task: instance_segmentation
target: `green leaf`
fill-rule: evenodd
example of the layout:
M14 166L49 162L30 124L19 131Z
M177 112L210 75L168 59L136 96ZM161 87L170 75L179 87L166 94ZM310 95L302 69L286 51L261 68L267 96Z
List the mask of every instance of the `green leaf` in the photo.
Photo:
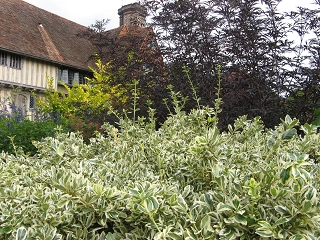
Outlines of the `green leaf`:
M184 199L181 195L179 195L177 201L178 199L178 205L185 211L187 211L188 210L188 206Z
M267 229L272 229L272 226L270 225L271 224L265 221L259 221L258 224L262 227L260 228Z
M294 126L298 125L299 121L300 120L294 119L293 119L288 115L286 115L284 123L285 125L285 127L290 128L294 127Z
M217 206L217 211L221 212L228 211L234 211L234 208L231 206L227 204L221 203L220 202Z
M305 201L303 204L302 212L303 211L305 213L309 212L310 208L311 210L312 204L310 201Z
M290 240L299 240L306 239L303 235L297 234L295 235L291 237L290 236Z
M273 237L276 239L283 239L284 237L283 232L285 231L281 230L279 231L275 233L274 233Z
M234 218L235 218L236 222L237 222L243 225L247 225L247 220L245 216L244 218L244 216L240 214L236 214Z
M20 227L17 231L15 238L15 240L25 240L27 236L27 231L24 227Z
M295 129L290 129L286 131L285 131L282 136L282 139L285 140L291 139L295 134L296 136L297 130Z
M95 214L94 212L92 213L88 213L90 214L86 215L85 227L88 229L89 229L95 220Z
M276 143L274 138L270 138L267 143L267 144L269 148L273 147L275 143Z
M3 227L5 228L0 228L0 234L7 234L11 232L12 231L12 227Z
M62 157L63 157L63 156L65 152L64 145L63 144L59 144L59 145L56 151L59 156Z
M256 233L261 236L264 237L272 237L273 235L273 229L269 222L263 221L259 221L258 224L262 227L258 228L257 227Z
M271 195L275 198L278 196L278 192L276 188L271 188L270 191Z
M172 195L169 200L170 205L172 206L177 204L177 194L176 193Z
M302 153L304 154L300 154L298 158L298 159L299 162L303 162L307 160L308 160L309 156L309 154Z
M283 170L282 171L280 175L280 177L283 183L284 183L289 179L291 170L291 167L288 168Z
M101 196L102 195L104 191L104 187L100 184L94 184L93 189L95 193L99 196Z
M151 199L152 203L153 209L158 209L159 208L159 204L158 200L154 197L149 198Z
M296 179L300 176L300 173L298 168L294 166L291 167L292 176Z
M170 232L169 234L168 232L168 236L174 240L182 240L184 239L180 236L174 233Z
M275 226L277 226L287 222L290 221L290 218L282 218L278 219L275 223Z
M278 206L280 205L276 206L275 205L275 210L281 214L283 216L291 217L291 214L286 207L282 206Z
M225 237L222 239L229 240L234 239L235 233L233 229L228 228L226 229L222 229L219 234L220 235Z
M115 238L113 234L109 232L107 235L107 238L105 239L110 240L115 240Z
M235 234L237 234L233 231L232 231L227 235L225 237L226 240L231 240L235 238Z
M273 236L273 232L270 230L263 230L258 229L256 230L256 234L257 234L263 237L267 237L268 238Z
M185 229L187 230L188 239L198 240L196 239L198 239L193 230L189 228Z
M235 209L238 209L240 205L240 200L238 196L236 195L235 195L232 200L232 203Z
M192 221L196 221L199 215L199 214L196 208L192 208L190 212L190 218Z
M318 115L315 120L314 120L310 123L315 126L320 126L320 115Z
M316 197L317 195L317 190L315 188L311 187L307 192L305 196L307 200L310 200Z
M317 115L315 116L320 115L320 109L315 109L314 111L314 115Z
M152 196L153 197L146 198L148 199L143 200L142 204L144 209L148 212L152 212L157 210L159 206L158 202L156 198Z
M184 197L187 197L191 192L192 194L193 188L193 187L189 185L187 185L184 189L181 195Z
M210 229L211 225L211 217L208 215L207 215L203 218L202 219L200 223L200 228L202 229L206 229L206 230Z
M292 118L288 115L286 115L285 118L285 122L286 124L290 124L292 122Z
M308 183L310 182L310 173L304 169L302 168L300 168L299 171L301 175L300 175L305 182Z

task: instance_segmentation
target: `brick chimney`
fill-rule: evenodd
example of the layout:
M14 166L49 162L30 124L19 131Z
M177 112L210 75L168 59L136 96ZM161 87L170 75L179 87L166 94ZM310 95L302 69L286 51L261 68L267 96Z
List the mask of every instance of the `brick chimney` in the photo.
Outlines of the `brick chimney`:
M121 7L118 11L118 13L120 17L120 26L125 25L129 26L132 25L141 27L145 27L146 25L146 23L147 9L138 3L134 3L126 5L125 5Z

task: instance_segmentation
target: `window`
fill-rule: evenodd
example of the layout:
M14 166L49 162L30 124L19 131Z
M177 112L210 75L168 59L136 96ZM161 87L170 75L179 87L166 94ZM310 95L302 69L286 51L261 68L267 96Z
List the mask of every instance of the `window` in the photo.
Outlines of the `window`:
M0 51L0 65L5 65L6 67L7 63L7 53L3 51Z
M79 73L79 84L85 84L86 82L85 78L85 74L81 73Z
M15 54L11 54L10 63L10 67L14 68L21 69L21 56Z
M69 70L68 73L68 82L66 82L70 85L74 84L73 83L74 77L74 72Z
M77 72L73 70L67 69L59 69L58 72L58 80L62 81L64 83L69 85L78 84L84 84L86 83L85 76L86 78L86 74L82 72Z
M66 69L62 69L64 70L60 70L60 72L59 81L60 79L63 83L68 84L68 70Z
M7 52L3 51L0 51L0 65L8 66L6 65L10 64L8 65L13 68L20 69L21 69L21 56L19 55L13 54L8 54ZM9 64L8 62L8 55L9 55L10 59Z
M73 83L75 84L79 84L79 72L75 72L73 76Z
M35 107L35 97L32 95L30 95L29 102L29 109L34 109Z

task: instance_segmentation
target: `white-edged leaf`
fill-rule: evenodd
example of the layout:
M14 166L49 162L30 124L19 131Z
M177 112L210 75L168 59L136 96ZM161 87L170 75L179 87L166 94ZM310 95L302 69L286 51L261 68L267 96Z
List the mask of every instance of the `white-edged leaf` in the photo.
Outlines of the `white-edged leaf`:
M267 237L268 238L273 236L273 232L270 230L265 230L257 229L256 232L257 234L263 237Z
M278 206L280 205L276 206L275 205L275 210L280 213L280 214L284 216L289 216L290 218L291 214L287 208L283 206Z
M291 220L288 218L281 218L279 219L275 222L275 226L277 226L287 222Z
M240 214L236 214L234 218L235 218L236 222L237 222L243 225L247 225L247 220L245 216L244 218L244 216Z
M27 231L24 227L20 227L17 231L15 238L15 240L25 240L27 236Z
M217 211L221 212L228 211L234 211L234 208L231 206L227 204L221 203L220 202L217 206Z

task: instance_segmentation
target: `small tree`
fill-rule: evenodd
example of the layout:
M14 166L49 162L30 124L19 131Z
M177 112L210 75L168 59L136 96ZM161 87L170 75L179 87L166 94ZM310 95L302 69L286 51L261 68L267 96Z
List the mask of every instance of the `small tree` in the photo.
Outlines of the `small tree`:
M81 84L70 86L60 82L64 87L67 93L63 93L54 89L53 84L53 79L48 79L49 87L45 92L45 98L37 98L37 104L43 113L55 113L70 119L74 130L80 131L88 137L92 136L92 132L99 129L104 122L110 120L107 113L109 109L105 107L108 105L115 109L124 109L129 98L129 88L124 84L115 83L123 76L125 67L119 68L117 74L114 74L111 69L113 68L111 62L104 64L102 63L101 59L97 58L96 63L96 68L90 68L93 73L93 78L87 78L86 84Z

